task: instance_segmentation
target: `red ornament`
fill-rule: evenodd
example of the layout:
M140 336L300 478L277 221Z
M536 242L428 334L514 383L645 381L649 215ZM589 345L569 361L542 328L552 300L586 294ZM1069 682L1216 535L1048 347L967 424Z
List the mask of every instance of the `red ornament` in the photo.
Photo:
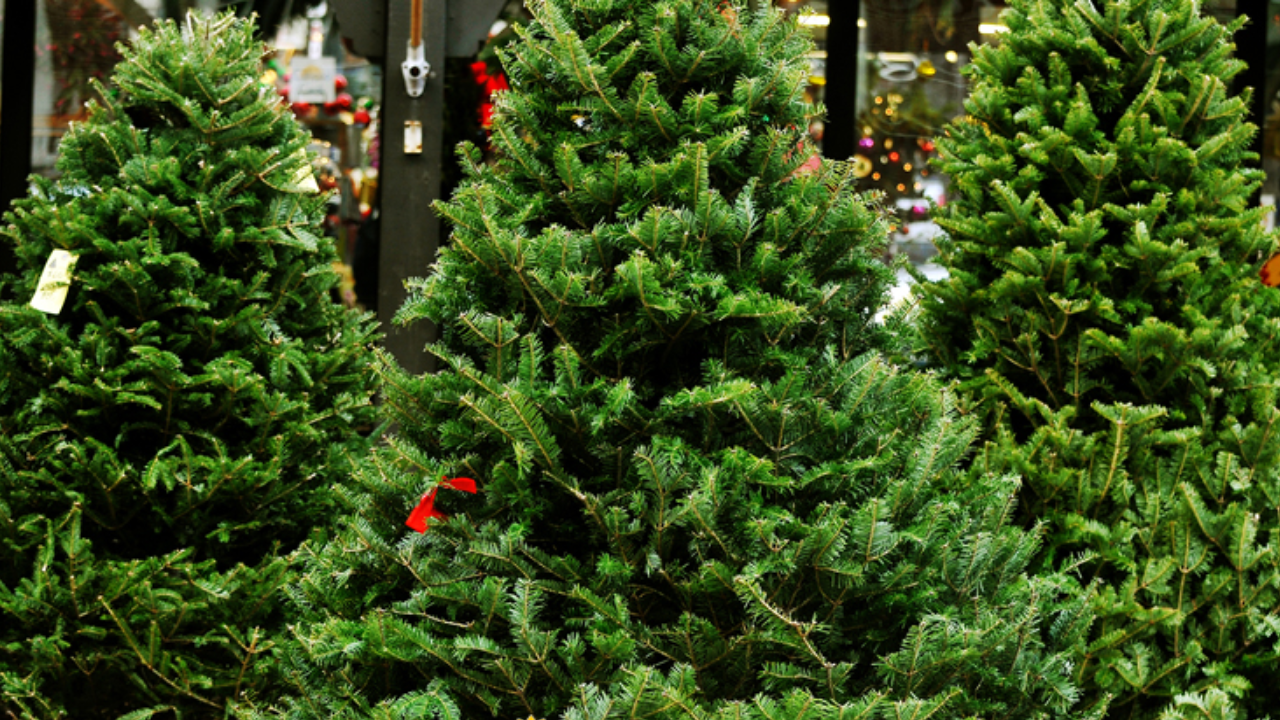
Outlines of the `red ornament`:
M485 61L477 61L469 66L472 72L474 81L483 88L486 95L490 95L493 91L510 89L505 73L500 70L495 73L491 74Z
M335 87L336 90L341 91L345 89L348 85L348 81L344 75L336 75L334 79Z
M370 113L363 109L356 110L353 115L353 122L359 125L368 125L371 121Z
M507 77L504 72L499 72L498 74L489 79L486 83L485 88L491 94L496 91L510 89Z
M353 99L351 95L346 93L341 93L337 95L335 102L338 106L340 108L344 110L349 110L353 105Z
M294 114L299 117L304 116L310 113L312 109L311 104L304 102L294 102L290 107Z
M470 65L474 80L482 89L481 101L479 107L479 116L481 127L488 131L492 127L493 106L492 97L494 92L509 89L509 84L505 74L500 70L490 75L487 63L483 61L478 61Z
M437 491L442 486L469 493L475 494L477 490L475 481L469 478L461 477L452 479L442 479L442 483L433 488L422 496L418 504L413 510L406 521L407 526L420 533L425 533L427 528L427 521L432 518L446 520L448 516L434 509L434 503Z
M328 115L333 115L337 113L340 109L340 107L336 101L334 102L328 102L324 103L323 108L324 113Z

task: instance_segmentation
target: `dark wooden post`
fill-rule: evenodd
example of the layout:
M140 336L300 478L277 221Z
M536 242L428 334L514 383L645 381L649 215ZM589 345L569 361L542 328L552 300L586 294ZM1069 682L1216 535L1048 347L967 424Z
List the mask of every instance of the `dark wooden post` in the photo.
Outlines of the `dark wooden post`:
M381 163L379 173L380 236L378 295L378 315L386 334L384 346L408 373L420 374L434 369L422 347L436 338L435 325L424 321L401 327L391 321L407 297L405 279L427 275L439 244L440 222L429 206L440 194L443 135L444 70L447 32L447 0L423 0L422 38L430 71L422 96L410 98L400 67L406 56L411 26L411 3L407 0L390 0L386 7L386 45L383 99L381 114ZM421 150L406 153L406 127L415 122L420 129Z
M468 57L475 54L506 0L423 0L422 37L431 71L421 97L409 97L401 70L411 30L411 0L331 0L344 35L352 40L354 50L367 58L379 60L384 66L379 183L379 234L378 315L386 336L384 346L407 371L416 374L434 371L434 361L422 348L436 338L436 328L424 321L401 328L390 322L407 297L405 279L427 276L441 240L441 225L430 204L440 197L442 168L450 149L443 148L444 72L446 57ZM421 152L405 153L405 127L408 122L417 122L421 130Z
M0 205L0 211L7 210L14 199L25 197L27 190L27 178L31 171L31 154L33 127L36 17L36 3L32 0L5 0L4 7L2 76L0 74L0 89L3 93L3 101L0 105ZM14 258L7 248L0 252L0 271L8 272L15 269Z
M826 50L827 54L825 96L824 100L828 113L823 135L823 153L826 157L838 160L846 160L854 154L859 133L856 114L859 36L858 21L860 14L861 0L831 0L828 9L830 23L827 30Z
M1267 97L1267 33L1269 0L1236 0L1237 16L1248 16L1248 21L1235 37L1236 56L1248 65L1237 77L1235 91L1240 92L1245 86L1253 89L1248 119L1258 127L1252 149L1260 155L1257 166L1261 167L1265 121L1270 98Z

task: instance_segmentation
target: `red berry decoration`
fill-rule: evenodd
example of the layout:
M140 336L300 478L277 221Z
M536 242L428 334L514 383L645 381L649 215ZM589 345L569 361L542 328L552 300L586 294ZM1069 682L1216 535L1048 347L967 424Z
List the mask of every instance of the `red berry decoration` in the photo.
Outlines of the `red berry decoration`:
M337 102L330 102L324 103L323 108L324 113L328 115L333 115L337 113L340 108Z
M341 91L345 89L348 85L348 81L344 75L336 75L334 79L335 89Z
M354 103L352 96L347 93L340 93L336 98L335 102L341 109L346 110L351 109Z
M363 109L359 109L353 113L353 123L360 125L368 125L371 121L370 113Z
M301 117L310 113L312 109L311 104L304 102L296 102L291 104L291 109L296 116Z

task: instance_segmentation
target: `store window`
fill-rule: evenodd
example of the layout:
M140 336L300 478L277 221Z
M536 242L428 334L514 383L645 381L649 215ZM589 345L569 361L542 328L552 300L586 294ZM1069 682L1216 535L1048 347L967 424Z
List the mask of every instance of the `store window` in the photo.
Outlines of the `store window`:
M882 192L884 204L896 218L889 255L904 255L928 276L943 277L942 269L929 261L937 253L933 241L940 231L929 218L931 204L946 203L947 179L935 169L936 141L946 124L963 114L968 87L961 70L970 62L970 43L996 42L1007 29L999 19L1006 3L996 0L862 0L857 25L857 56L855 120L856 147L850 158L859 179L858 190ZM830 29L829 3L841 0L811 0L807 2L779 1L781 7L801 14L801 21L811 27L817 47L812 58L811 97L824 103L828 92L826 66ZM822 141L826 128L810 128L815 140Z
M997 41L1006 28L998 19L1004 3L968 0L919 0L910 3L891 0L864 0L859 25L859 90L857 98L858 151L853 158L861 177L860 189L882 191L896 218L893 251L907 254L914 264L925 264L935 252L932 240L940 231L928 218L930 203L946 203L946 180L935 170L936 140L946 124L963 114L967 85L961 71L970 61L970 43Z

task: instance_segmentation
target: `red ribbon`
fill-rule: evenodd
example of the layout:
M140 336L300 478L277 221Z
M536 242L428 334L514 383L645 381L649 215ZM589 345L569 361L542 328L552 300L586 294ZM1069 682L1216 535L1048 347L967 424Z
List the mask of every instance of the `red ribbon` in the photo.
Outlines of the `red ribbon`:
M424 494L406 521L407 526L420 533L425 533L427 528L427 520L431 518L446 520L448 516L434 509L434 503L437 491L441 485L453 489L475 494L477 490L475 481L469 478L461 477L452 479L443 479L442 483Z

